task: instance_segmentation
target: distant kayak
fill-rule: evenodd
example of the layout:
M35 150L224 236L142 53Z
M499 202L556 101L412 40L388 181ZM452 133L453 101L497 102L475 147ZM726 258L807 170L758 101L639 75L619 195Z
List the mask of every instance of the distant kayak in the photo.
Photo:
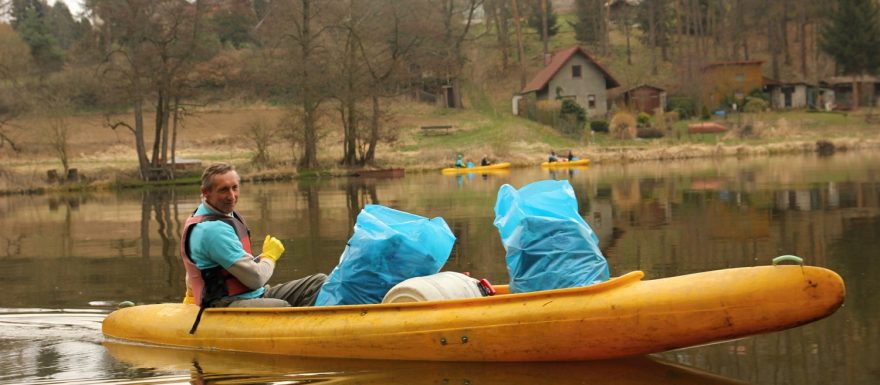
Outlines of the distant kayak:
M559 167L570 167L585 166L589 165L590 161L589 159L577 159L579 160L568 161L546 162L541 163L541 167L546 167L550 168Z
M507 162L500 163L494 164L487 166L481 166L466 168L445 168L440 171L444 174L451 174L474 173L478 173L488 171L500 170L509 169L511 163Z

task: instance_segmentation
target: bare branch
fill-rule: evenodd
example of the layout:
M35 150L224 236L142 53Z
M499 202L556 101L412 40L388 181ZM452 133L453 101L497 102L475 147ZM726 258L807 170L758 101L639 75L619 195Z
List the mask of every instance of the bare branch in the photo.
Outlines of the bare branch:
M16 145L17 144L1 131L0 132L0 147L2 147L4 142L5 143L9 143L10 147L16 152L20 152L21 149ZM0 124L0 127L2 127L2 124Z
M127 128L134 134L136 133L135 129L130 125L126 122L122 121L111 122L109 114L105 114L105 124L110 128L114 130L118 127L122 126Z

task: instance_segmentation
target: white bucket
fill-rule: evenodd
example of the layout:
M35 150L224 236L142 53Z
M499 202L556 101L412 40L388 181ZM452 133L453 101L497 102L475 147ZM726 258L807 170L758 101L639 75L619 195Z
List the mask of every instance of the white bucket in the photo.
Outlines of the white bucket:
M464 274L453 272L442 272L434 275L412 278L408 279L394 286L385 296L382 303L402 303L464 298L482 297L483 295L479 287L479 281Z

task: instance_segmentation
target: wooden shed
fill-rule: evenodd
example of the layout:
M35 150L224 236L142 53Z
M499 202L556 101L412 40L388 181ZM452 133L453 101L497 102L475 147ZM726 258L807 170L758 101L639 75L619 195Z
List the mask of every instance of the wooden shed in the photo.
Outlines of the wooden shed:
M646 84L642 84L624 91L621 95L622 101L629 108L638 112L642 112L653 115L658 108L665 109L666 105L667 94L665 89L655 86Z

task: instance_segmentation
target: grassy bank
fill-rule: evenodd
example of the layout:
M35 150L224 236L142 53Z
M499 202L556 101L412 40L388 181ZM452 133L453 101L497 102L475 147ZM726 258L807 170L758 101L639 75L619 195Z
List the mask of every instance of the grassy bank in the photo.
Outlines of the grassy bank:
M509 161L516 167L534 166L542 161L550 150L571 151L596 163L683 159L722 156L760 156L816 151L817 141L826 141L839 151L880 148L880 126L866 123L865 112L848 114L799 112L772 112L740 115L716 120L732 129L720 134L687 134L687 121L671 122L663 131L664 137L653 139L616 139L612 135L586 132L575 137L562 135L552 128L511 115L487 101L474 100L472 109L450 110L403 102L395 105L389 113L393 118L389 125L395 129L391 140L379 145L375 164L368 168L403 168L409 171L431 171L450 166L458 152L476 163L484 154L497 161ZM47 170L60 169L60 163L34 129L34 134L22 142L23 151L17 153L3 152L3 165L0 169L0 191L7 193L27 193L74 189L114 189L146 186L137 177L136 156L131 135L102 127L98 116L70 117L71 166L77 169L85 182L59 185L46 182ZM250 162L254 152L254 145L242 137L249 124L260 119L276 124L286 112L282 108L250 107L205 109L197 113L179 133L177 158L199 159L204 166L214 161L224 160L236 164L246 180L263 181L347 175L353 171L337 164L342 155L341 138L334 130L325 131L319 146L320 170L297 170L296 154L287 142L278 139L270 148L271 162L263 168ZM157 183L197 184L199 169L182 173L177 181ZM432 133L419 128L425 125L451 125L449 132ZM28 121L34 128L42 125L38 117ZM334 127L336 123L326 117L323 126Z

